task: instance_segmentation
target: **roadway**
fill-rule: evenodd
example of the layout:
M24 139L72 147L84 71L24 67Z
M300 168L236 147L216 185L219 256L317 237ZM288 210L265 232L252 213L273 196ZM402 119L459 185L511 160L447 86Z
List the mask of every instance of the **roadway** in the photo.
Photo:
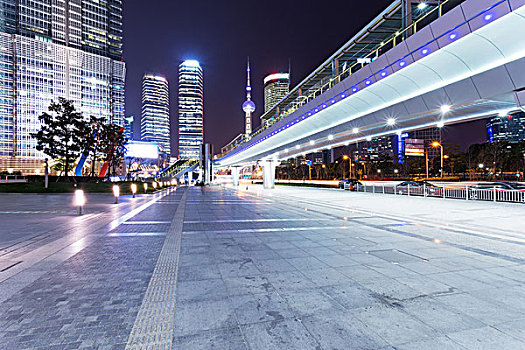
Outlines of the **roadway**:
M524 205L446 200L431 198L394 196L323 189L281 187L269 191L256 184L234 188L222 186L177 188L138 198L122 197L122 205L110 205L108 195L90 199L86 219L74 215L65 203L70 197L58 195L53 202L44 202L42 195L0 196L2 209L0 220L11 223L0 237L16 233L24 225L25 211L34 210L31 229L17 237L18 250L5 251L0 260L4 267L0 271L0 348L12 349L35 348L108 348L169 347L185 349L525 349L525 259L523 230L520 226ZM34 235L45 232L51 237L37 246L28 245ZM69 212L55 214L59 219L46 218L52 210ZM9 268L7 260L21 262Z

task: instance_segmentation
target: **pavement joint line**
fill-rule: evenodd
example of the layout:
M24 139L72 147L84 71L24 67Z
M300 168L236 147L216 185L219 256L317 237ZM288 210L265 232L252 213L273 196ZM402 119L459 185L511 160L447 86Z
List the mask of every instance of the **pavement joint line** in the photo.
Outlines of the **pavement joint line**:
M334 219L320 218L298 218L296 219L244 219L220 220L198 221L184 221L185 224L212 223L240 223L263 222L276 222L299 221L331 221Z
M127 225L141 225L158 224L169 224L172 222L168 221L127 221L122 223L122 224Z
M242 229L234 230L236 229L230 230L210 230L188 231L184 231L184 234L190 234L213 233L219 234L232 233L249 233L272 232L300 231L305 231L325 229L348 229L352 226L309 226L307 227L289 227L258 229Z
M176 297L177 277L182 236L182 232L188 189L185 189L175 213L144 296L142 303L137 315L126 345L126 349L171 349L173 340Z

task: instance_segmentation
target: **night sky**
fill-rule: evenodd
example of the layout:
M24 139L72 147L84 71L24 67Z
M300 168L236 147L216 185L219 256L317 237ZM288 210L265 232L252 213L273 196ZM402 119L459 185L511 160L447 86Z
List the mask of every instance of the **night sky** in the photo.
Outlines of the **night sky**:
M246 59L250 55L252 70L252 98L257 106L254 121L254 128L259 125L259 118L263 111L263 79L267 74L288 70L288 63L291 59L292 86L298 83L316 68L365 25L390 4L392 0L355 1L332 1L328 4L318 0L252 0L236 1L196 0L192 1L172 0L127 0L123 2L124 8L124 58L127 65L126 92L126 115L135 115L135 134L140 133L141 81L144 72L154 72L167 76L170 86L170 104L172 131L172 155L177 147L177 96L178 64L185 59L195 59L201 62L204 73L204 99L205 141L214 144L216 153L228 142L244 130L244 115L241 106L245 99ZM449 141L464 146L473 142L483 142L485 137L484 123L479 121L465 126L448 127Z

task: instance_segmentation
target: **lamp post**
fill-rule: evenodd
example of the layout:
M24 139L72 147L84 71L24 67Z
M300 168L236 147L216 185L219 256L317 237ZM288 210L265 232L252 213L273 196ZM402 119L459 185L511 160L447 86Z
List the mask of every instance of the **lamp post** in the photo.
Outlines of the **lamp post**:
M113 191L115 201L113 202L116 204L118 204L118 198L120 194L120 189L118 185L114 185L112 189Z
M135 198L135 195L137 191L137 185L133 183L132 185L131 183L131 189L133 198Z
M433 147L440 147L441 155L441 179L443 179L443 168L444 156L443 147L439 142L435 141L432 144Z
M345 161L350 159L351 158L347 155L343 155L343 160ZM343 161L343 178L345 177L346 173L345 169L345 165ZM349 173L350 173L349 177L351 177L351 164L349 160Z

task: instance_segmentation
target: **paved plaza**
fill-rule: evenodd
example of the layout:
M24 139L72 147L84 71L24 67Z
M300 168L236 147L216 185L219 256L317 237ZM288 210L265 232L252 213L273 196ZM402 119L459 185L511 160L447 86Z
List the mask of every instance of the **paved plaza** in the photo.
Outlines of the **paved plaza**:
M525 349L525 230L523 226L524 205L475 202L356 193L341 190L282 187L270 191L254 185L243 185L238 189L217 186L173 188L133 199L124 195L117 206L110 195L89 195L85 215L77 217L70 195L0 195L0 349L305 349Z

